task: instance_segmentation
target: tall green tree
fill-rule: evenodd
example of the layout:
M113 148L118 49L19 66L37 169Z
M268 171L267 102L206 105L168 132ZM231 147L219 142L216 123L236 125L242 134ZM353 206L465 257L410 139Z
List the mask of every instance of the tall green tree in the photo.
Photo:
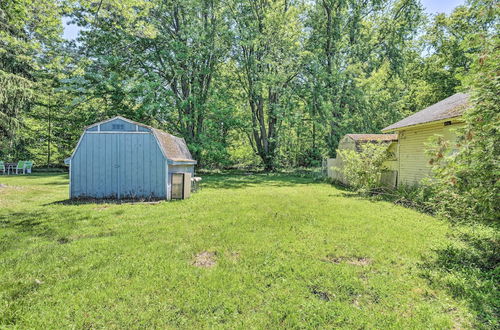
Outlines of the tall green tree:
M266 170L275 170L279 147L281 128L284 118L290 110L288 103L291 83L301 71L302 57L301 40L303 36L303 28L300 18L299 4L293 1L281 1L259 0L257 1L235 1L231 6L231 20L234 33L232 56L235 63L235 74L243 90L243 94L247 104L246 108L250 122L249 126L246 132L254 152L259 155Z
M224 19L224 9L220 0L158 0L145 3L126 3L138 13L132 16L123 14L118 8L123 4L111 4L105 8L106 13L99 17L93 6L81 7L76 8L75 15L80 24L88 27L81 40L89 61L81 83L85 85L84 94L90 90L94 97L103 100L104 116L109 116L112 111L146 122L154 122L185 138L196 158L202 162L203 151L210 148L214 131L208 132L207 128L216 126L219 119L214 113L214 104L218 104L213 85L220 65L229 51L228 27Z
M36 107L43 107L42 97L52 88L45 83L43 71L47 66L51 66L50 53L61 44L62 27L61 23L62 7L57 1L41 0L36 2L24 0L5 0L0 3L0 141L0 156L10 158L27 157L31 156L27 149L27 145L21 140L20 129L25 127L29 113Z
M378 93L368 93L367 87L372 88L370 81L376 81L380 89L403 90L404 83L394 86L394 79L404 80L403 71L410 57L411 42L422 23L422 10L418 2L413 0L387 1L338 1L324 0L314 2L309 12L308 24L311 30L307 45L312 55L306 67L306 72L310 78L306 80L306 86L310 91L310 108L315 117L319 116L320 120L328 125L325 138L329 154L334 155L339 139L343 134L354 131L363 132L376 132L389 121L393 119L395 110L391 105L397 97L377 101L384 109L373 107L372 97L377 97Z

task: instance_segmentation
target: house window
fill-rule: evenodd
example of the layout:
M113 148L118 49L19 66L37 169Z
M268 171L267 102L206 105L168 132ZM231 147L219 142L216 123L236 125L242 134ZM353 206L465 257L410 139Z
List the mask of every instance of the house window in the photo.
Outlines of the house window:
M122 130L124 129L124 125L122 124L112 124L112 129L115 130Z

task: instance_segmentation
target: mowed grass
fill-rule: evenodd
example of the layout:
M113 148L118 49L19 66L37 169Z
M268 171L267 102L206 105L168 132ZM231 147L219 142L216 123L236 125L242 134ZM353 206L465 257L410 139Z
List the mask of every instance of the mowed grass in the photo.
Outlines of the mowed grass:
M423 259L431 257L434 250L446 246L450 229L446 223L430 216L385 202L367 201L325 183L318 183L306 178L281 175L213 175L204 177L203 189L187 200L155 203L59 203L68 199L68 177L62 174L0 177L0 182L9 186L0 190L0 326L13 326L21 328L102 328L170 327L195 328L205 327L242 328L309 327L314 328L466 328L472 325L473 314L464 303L453 299L444 291L430 287L420 268ZM216 263L210 267L194 266L197 255L204 252Z

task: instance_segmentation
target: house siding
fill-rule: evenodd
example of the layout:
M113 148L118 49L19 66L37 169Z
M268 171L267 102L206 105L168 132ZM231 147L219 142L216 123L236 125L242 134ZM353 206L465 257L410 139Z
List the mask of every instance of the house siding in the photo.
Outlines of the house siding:
M387 150L390 155L391 155L389 159L384 162L383 165L387 170L393 171L397 171L398 167L398 162L397 158L398 154L398 143L396 142L392 142L389 146L388 150Z
M429 163L430 157L426 155L425 150L429 148L426 145L434 135L442 135L447 140L451 142L450 145L453 149L456 144L457 136L456 129L463 126L462 122L455 121L452 125L444 126L444 122L440 122L421 125L400 130L398 139L399 143L398 157L399 161L399 174L398 185L413 185L417 184L424 178L430 175L431 167Z

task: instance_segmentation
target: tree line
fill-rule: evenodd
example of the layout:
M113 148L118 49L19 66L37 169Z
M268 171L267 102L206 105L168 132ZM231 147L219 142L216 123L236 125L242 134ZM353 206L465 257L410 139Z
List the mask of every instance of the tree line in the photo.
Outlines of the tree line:
M33 159L37 165L58 166L72 152L84 126L118 114L162 129L186 139L191 151L202 167L256 166L269 170L285 167L318 166L322 158L335 155L339 139L346 133L379 133L380 129L410 114L468 87L473 65L483 54L480 44L470 42L471 36L491 40L498 32L498 4L492 0L471 0L450 14L426 15L419 0L78 0L2 0L0 4L0 159L5 160ZM81 29L77 41L63 39L63 20L78 25Z

